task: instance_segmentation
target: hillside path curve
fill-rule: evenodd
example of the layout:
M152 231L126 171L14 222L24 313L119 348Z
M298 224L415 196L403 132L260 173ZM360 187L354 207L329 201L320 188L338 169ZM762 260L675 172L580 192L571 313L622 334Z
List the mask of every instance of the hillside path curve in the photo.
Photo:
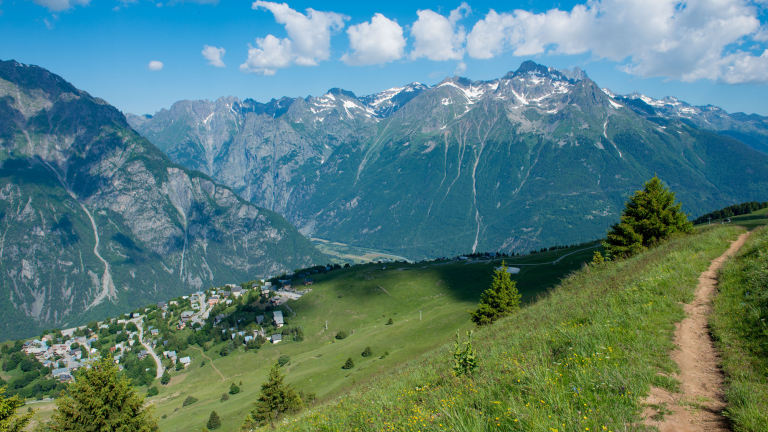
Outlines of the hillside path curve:
M206 355L203 349L193 346L189 347L197 350L200 351L202 356L207 359L209 360L209 362L213 368L221 378L222 381L225 381L226 379L224 376L218 369L214 364L212 359Z
M718 271L727 259L733 256L745 243L750 233L744 233L738 237L724 254L712 261L708 269L700 275L694 301L685 305L686 318L677 325L674 341L678 348L670 355L682 371L676 377L680 382L680 393L671 393L661 388L651 387L651 393L644 403L647 407L644 413L645 425L657 427L661 432L696 432L703 431L712 432L729 431L727 420L723 417L722 412L726 406L723 395L724 376L719 366L720 359L708 330L708 318L712 311L712 298L716 292ZM657 421L651 418L658 411L648 405L666 406L667 414Z

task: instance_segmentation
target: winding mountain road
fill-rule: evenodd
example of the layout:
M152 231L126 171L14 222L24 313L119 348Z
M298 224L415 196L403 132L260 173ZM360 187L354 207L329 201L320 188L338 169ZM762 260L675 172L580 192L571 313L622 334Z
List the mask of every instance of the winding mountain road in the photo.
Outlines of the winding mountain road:
M155 361L157 367L156 372L156 379L160 379L162 377L164 370L162 363L160 359L151 347L143 341L143 328L141 318L136 318L130 321L138 326L139 334L139 339L140 343L144 346L148 353L152 356Z

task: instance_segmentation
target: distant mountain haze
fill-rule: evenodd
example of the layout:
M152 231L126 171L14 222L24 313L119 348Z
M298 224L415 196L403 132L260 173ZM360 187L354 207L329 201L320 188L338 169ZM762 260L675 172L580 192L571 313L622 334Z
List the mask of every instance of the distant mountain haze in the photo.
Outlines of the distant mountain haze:
M579 69L561 71L528 61L500 79L479 82L453 76L432 87L417 83L362 97L336 87L320 97L284 98L265 103L228 97L212 101L181 101L151 116L126 115L131 126L181 165L201 171L226 184L254 203L282 214L306 235L422 258L479 251L524 252L534 248L601 238L619 215L625 199L655 174L673 188L685 211L696 215L737 202L765 199L768 194L768 121L759 115L729 114L715 106L695 107L670 97L658 101L639 94L620 96L600 87Z
M284 217L243 200L235 192L201 173L179 166L133 130L119 111L102 100L75 88L62 78L43 69L4 60L0 64L0 261L2 288L0 297L2 340L27 337L45 328L61 328L130 311L137 307L215 285L248 280L327 261Z

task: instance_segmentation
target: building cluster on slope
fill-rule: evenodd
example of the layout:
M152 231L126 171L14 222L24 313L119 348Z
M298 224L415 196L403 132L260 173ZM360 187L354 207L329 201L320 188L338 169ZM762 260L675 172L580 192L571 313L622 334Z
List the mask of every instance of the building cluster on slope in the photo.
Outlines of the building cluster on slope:
M55 339L52 334L45 335L38 339L29 340L24 343L22 350L25 354L33 356L46 367L50 368L53 377L63 382L73 381L73 372L83 367L89 367L90 363L100 358L100 353L98 349L91 346L98 342L98 335L92 330L84 326L84 327L62 330L63 339ZM121 352L127 347L131 347L137 342L139 333L125 329L117 332L118 335L126 331L127 339L110 347L110 353ZM73 336L78 329L89 334L87 336ZM105 329L109 328L108 324L99 323L99 329ZM115 362L119 362L121 355L114 355Z

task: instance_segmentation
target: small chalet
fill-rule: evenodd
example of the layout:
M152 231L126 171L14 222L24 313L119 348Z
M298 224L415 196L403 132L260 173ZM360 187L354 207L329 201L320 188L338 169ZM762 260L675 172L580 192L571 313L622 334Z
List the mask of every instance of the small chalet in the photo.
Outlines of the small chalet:
M166 302L158 302L157 305L158 308L163 310L167 310L168 306Z
M305 279L303 283L303 285L307 286L312 285L313 285L313 279Z
M275 325L276 328L280 328L284 325L284 321L283 316L281 311L274 311L273 314L273 321Z
M256 317L257 323L258 324L260 325L263 324L264 320L264 315L260 315Z
M179 358L179 362L186 367L190 364L191 364L191 358L188 356L180 359Z
M181 321L186 323L187 322L193 318L194 314L194 312L192 311L183 311L181 315Z
M211 306L212 306L218 303L219 301L219 296L217 295L212 295L208 300L208 305Z
M243 293L243 292L242 288L238 286L239 287L236 287L232 288L232 295L237 298L241 296Z
M282 341L282 335L280 334L275 334L271 336L271 340L273 344L276 344Z

